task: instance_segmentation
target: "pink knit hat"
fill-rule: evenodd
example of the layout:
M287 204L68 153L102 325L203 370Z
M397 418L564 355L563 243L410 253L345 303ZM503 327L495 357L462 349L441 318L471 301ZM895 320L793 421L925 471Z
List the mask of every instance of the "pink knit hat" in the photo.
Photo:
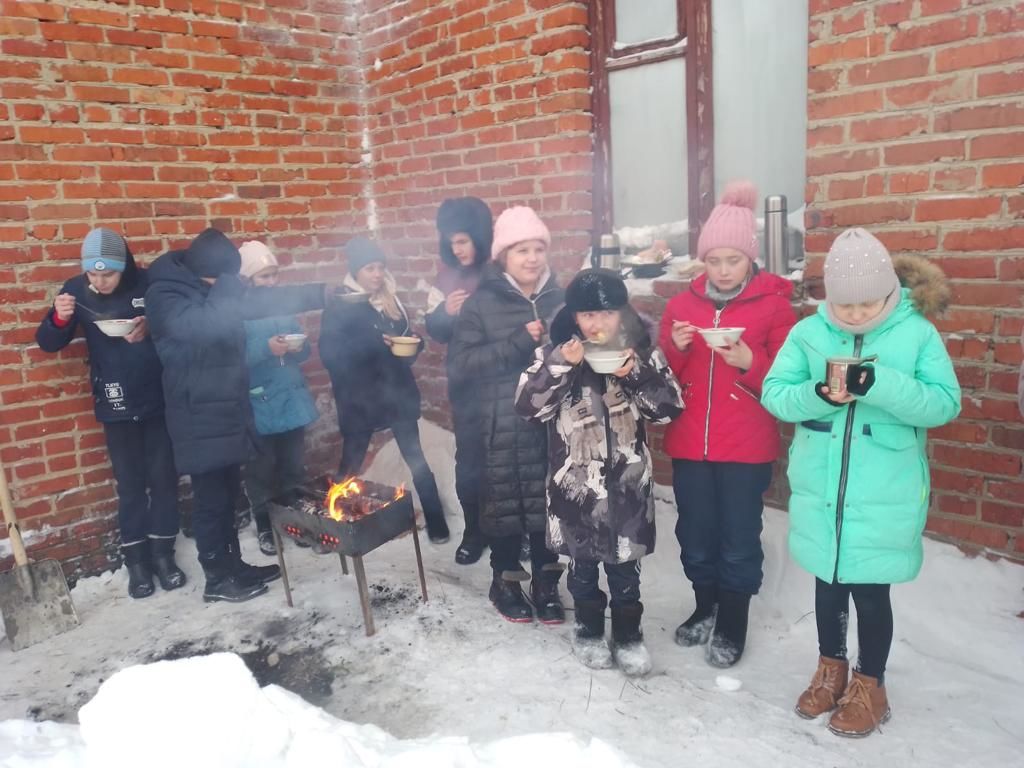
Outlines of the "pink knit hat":
M502 211L494 225L494 234L491 251L492 259L496 259L506 250L515 244L529 240L540 240L550 247L551 239L549 230L532 208L525 206L515 206Z
M718 205L714 207L699 236L697 253L698 259L703 261L709 251L718 248L733 248L743 253L752 261L756 260L759 250L756 234L756 226L754 211L757 199L756 189L750 181L737 181L727 185Z
M245 278L250 278L267 268L278 266L278 260L264 243L257 241L247 241L240 246L241 264L240 275Z

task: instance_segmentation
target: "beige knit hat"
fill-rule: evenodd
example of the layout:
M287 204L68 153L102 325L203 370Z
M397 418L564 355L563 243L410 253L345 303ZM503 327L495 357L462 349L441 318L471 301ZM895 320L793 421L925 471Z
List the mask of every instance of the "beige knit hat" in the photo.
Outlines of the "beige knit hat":
M265 269L278 266L278 261L272 252L264 243L257 241L248 241L243 243L239 249L241 257L241 266L240 273L242 277L249 279Z
M862 228L853 228L840 233L831 247L824 264L824 280L826 299L831 304L848 305L872 302L887 298L900 284L888 251L877 238Z

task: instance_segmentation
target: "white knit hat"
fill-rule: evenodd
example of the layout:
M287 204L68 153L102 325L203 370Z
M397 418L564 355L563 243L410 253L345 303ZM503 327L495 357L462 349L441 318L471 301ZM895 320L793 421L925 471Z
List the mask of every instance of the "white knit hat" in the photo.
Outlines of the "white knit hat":
M848 305L872 302L887 298L900 284L887 249L877 238L862 228L853 228L840 233L831 247L824 264L824 280L826 299L831 304Z
M265 269L278 266L278 261L272 252L264 243L257 241L248 241L243 243L239 249L241 257L241 266L240 273L242 277L249 279Z

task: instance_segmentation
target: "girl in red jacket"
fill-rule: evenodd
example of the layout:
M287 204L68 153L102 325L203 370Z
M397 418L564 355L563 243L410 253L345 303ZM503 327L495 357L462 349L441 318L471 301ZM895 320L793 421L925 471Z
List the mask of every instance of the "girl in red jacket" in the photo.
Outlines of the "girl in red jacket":
M780 277L760 270L755 262L758 252L754 214L756 191L750 182L731 183L699 234L698 255L707 271L669 302L661 322L660 344L683 389L685 410L667 429L663 445L673 461L673 485L679 515L676 527L684 570L696 593L696 610L676 631L676 643L685 646L707 645L706 658L711 665L725 669L739 661L745 645L750 597L758 592L762 581L762 496L769 485L780 445L777 424L759 403L762 382L796 318L790 303L792 284ZM738 341L725 347L711 347L699 330L727 327L744 329Z

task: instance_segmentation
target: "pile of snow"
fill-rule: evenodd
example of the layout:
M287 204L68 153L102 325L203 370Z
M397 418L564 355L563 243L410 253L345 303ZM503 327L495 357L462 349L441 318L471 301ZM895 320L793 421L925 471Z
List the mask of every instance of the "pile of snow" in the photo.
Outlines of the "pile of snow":
M476 747L460 737L397 740L373 725L355 725L337 719L274 684L260 688L241 659L234 654L220 653L123 669L106 682L79 714L80 726L10 721L0 724L0 765L24 768L145 765L149 768L186 768L193 765L221 768L284 768L335 765L351 768L394 768L418 766L436 768L518 768L522 765L556 765L566 768L631 768L632 764L607 744L566 734L548 734L508 738Z

